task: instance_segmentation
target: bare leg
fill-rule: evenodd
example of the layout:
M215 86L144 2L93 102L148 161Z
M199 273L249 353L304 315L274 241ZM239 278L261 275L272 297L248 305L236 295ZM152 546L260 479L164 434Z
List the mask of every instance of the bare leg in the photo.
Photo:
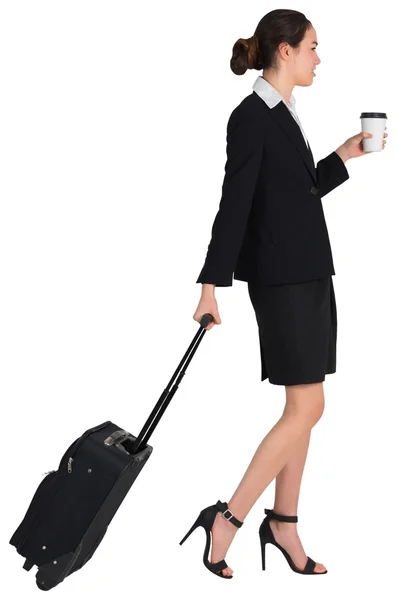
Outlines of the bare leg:
M243 521L261 494L287 463L303 435L308 433L321 417L324 409L324 399L322 383L287 386L287 399L284 411L280 419L262 441L255 453L241 481L228 504L231 510L239 520ZM216 562L224 558L229 547L238 529L218 512L212 531L212 537L211 562ZM233 574L231 567L223 570L223 575Z
M296 444L287 463L279 473L276 478L274 512L285 515L298 515L298 502L301 483L311 435L311 429L303 434Z
M295 446L294 450L286 464L276 477L276 482L274 511L282 515L298 515L298 502L302 477L307 455L311 434L311 430L302 435L300 439ZM307 556L304 550L299 537L296 523L289 523L271 520L270 525L276 540L290 555L298 569L304 569L307 561ZM322 572L327 569L320 563L316 563L315 572Z

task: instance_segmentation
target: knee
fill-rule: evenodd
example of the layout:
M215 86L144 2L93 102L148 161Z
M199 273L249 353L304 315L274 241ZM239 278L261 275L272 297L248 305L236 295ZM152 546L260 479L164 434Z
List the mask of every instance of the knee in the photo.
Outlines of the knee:
M316 400L314 404L313 408L310 412L310 416L312 420L312 426L313 426L319 421L322 416L324 412L325 405L324 398L318 400Z
M286 386L286 401L285 412L290 413L304 421L309 427L313 427L320 419L324 412L325 406L325 401L322 382L320 383L306 384L290 386Z

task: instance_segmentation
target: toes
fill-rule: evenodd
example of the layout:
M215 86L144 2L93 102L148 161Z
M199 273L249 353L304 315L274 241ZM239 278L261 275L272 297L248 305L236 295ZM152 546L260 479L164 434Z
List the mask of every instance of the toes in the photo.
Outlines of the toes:
M319 563L316 563L316 565L314 571L319 573L327 571L323 564Z

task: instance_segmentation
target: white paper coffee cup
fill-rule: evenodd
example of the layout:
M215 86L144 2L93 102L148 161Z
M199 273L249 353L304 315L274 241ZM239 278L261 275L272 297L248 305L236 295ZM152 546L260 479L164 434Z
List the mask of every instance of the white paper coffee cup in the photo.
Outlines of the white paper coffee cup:
M375 152L383 150L383 138L386 125L387 117L386 113L378 112L362 112L360 116L361 122L361 132L368 132L373 134L373 138L366 138L362 139L364 151Z

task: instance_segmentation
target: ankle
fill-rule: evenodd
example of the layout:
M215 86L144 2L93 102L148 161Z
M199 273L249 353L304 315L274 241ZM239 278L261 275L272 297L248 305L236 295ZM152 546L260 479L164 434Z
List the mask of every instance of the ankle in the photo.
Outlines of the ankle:
M222 513L218 513L215 519L213 526L214 530L218 530L222 536L227 536L224 538L231 542L236 534L238 530L238 528L225 518Z
M276 531L290 533L296 533L297 531L297 523L283 522L279 521L275 519L271 519L270 522L272 526L272 528L276 530Z
M279 507L275 504L272 510L275 514L277 514L281 516L296 516L297 514L297 508L287 509L286 509L282 507L283 506Z

